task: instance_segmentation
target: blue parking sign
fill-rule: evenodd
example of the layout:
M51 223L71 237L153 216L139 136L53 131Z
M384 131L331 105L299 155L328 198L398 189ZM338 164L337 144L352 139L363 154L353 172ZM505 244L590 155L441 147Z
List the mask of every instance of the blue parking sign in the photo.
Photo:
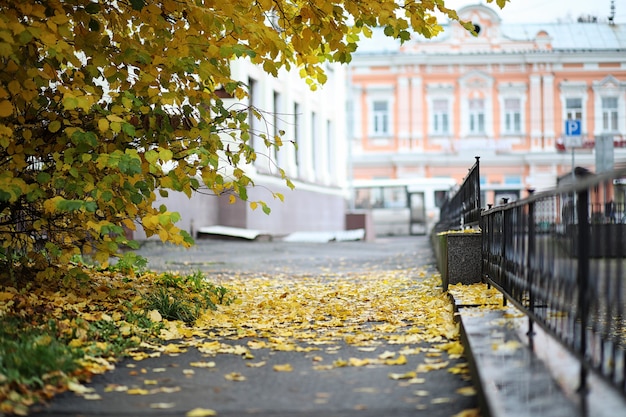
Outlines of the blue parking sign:
M566 120L565 123L565 132L566 136L580 136L581 134L581 120Z

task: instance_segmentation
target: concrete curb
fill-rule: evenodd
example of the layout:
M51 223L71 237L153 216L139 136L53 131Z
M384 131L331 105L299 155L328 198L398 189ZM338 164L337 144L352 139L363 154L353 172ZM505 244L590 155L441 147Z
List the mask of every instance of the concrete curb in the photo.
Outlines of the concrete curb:
M522 343L510 316L506 310L491 310L459 305L455 302L455 311L460 322L462 342L465 346L473 379L477 385L480 407L486 417L575 417L583 415L575 404L567 398L554 379L545 365Z
M454 302L455 309L461 328L461 337L466 350L473 378L477 385L480 407L486 417L573 417L585 415L580 404L580 397L577 391L579 364L560 343L543 332L539 326L535 326L534 352L530 350L526 335L529 319L512 306L504 310L492 310L475 306L463 306ZM588 417L626 417L626 399L595 375L590 375L588 382Z

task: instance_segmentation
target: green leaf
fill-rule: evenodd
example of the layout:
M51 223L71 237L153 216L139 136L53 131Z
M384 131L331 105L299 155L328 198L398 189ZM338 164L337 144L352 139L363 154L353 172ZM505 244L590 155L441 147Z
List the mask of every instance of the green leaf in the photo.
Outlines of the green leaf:
M48 129L51 133L55 133L59 131L61 128L61 122L57 120L54 120L49 124Z
M11 200L12 194L4 190L0 189L0 201L5 202L7 202Z
M400 38L401 42L409 41L411 38L411 36L409 32L405 30L404 30L400 32L398 37Z
M100 12L100 5L96 3L91 2L85 6L85 11L90 14L96 14Z
M51 176L49 173L45 172L39 172L36 177L38 183L41 184L45 184L49 182L51 178Z
M108 202L112 200L114 195L113 194L110 190L107 190L103 191L100 197L101 200L105 202Z
M159 224L163 225L161 226L166 226L171 223L171 218L169 214L162 214L158 216Z
M63 106L64 106L66 110L73 110L77 108L79 103L77 99L76 98L72 96L68 96L63 99Z
M123 123L122 126L122 131L128 135L128 136L135 137L135 127L129 123Z
M20 43L22 44L26 44L30 42L33 38L32 34L27 30L25 30L20 33L18 38Z
M68 212L79 210L84 207L84 202L81 200L72 200L60 199L57 204L57 208L62 211L70 211Z
M162 161L169 161L173 158L173 154L171 150L167 149L161 149L158 151L159 157Z
M148 150L144 155L145 159L151 164L155 164L159 157L159 155L157 151L150 149L152 150Z
M137 11L141 11L145 5L145 0L130 0L131 5L133 9Z
M93 201L88 201L90 202L85 202L84 206L87 211L91 213L95 213L98 207L97 203Z

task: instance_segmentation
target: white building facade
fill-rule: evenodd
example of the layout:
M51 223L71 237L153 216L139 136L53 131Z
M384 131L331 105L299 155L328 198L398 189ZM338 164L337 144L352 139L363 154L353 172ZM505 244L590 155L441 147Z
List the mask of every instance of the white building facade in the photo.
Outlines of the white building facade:
M263 115L261 121L250 115L249 122L254 133L252 139L257 155L256 162L243 168L255 185L247 190L249 201L263 200L271 207L269 216L259 208L252 210L247 202L237 200L236 204L229 204L229 195L219 196L196 193L190 198L181 193L170 192L168 198L159 198L156 204L165 204L169 210L179 212L182 218L176 225L195 236L200 228L211 226L222 226L254 230L273 235L283 235L299 231L335 231L344 229L347 200L346 189L346 166L347 152L345 128L345 68L338 65L326 66L328 81L314 92L299 76L298 71L281 71L278 77L273 77L247 60L233 61L232 74L234 79L249 85L251 94L247 100L226 99L227 104L244 108L251 105ZM264 134L271 138L280 131L284 131L282 138L283 145L279 151L266 147L260 135ZM279 172L281 167L295 186L294 191L287 187ZM146 239L142 231L136 231L135 239ZM284 202L273 197L273 192L284 195Z

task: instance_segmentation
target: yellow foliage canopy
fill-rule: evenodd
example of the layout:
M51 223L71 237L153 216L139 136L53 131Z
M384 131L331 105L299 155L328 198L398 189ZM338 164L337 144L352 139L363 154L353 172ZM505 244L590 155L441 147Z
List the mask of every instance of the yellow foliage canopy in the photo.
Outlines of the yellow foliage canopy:
M423 1L369 0L362 1L328 0L303 1L281 0L164 0L157 2L143 0L109 1L77 0L71 2L7 0L0 5L0 227L1 256L12 270L20 263L43 269L50 260L68 261L78 251L95 253L97 259L104 262L126 242L125 232L139 222L147 233L178 244L191 244L191 237L173 225L180 217L164 208L153 207L156 191L176 190L189 196L203 186L218 194L229 191L245 201L252 181L238 167L255 160L256 154L250 143L248 110L236 111L226 108L221 96L243 97L247 94L246 86L231 77L230 66L233 59L247 59L275 76L280 68L299 69L313 87L325 81L324 64L330 61L348 63L361 37L370 35L373 27L382 26L387 35L406 41L413 32L430 38L441 30L433 14L437 11L457 20L456 12L445 7L443 0ZM277 138L268 145L278 148L283 141ZM265 212L270 212L265 202L258 202Z

